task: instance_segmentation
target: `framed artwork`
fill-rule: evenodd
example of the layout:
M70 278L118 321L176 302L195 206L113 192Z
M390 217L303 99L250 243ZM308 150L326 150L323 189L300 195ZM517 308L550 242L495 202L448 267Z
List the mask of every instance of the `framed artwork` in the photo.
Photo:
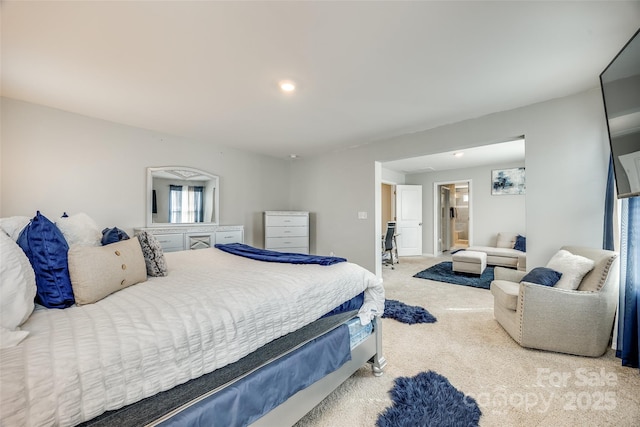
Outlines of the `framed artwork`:
M525 184L525 167L521 167L517 168L492 170L491 195L521 195L525 194L526 185Z

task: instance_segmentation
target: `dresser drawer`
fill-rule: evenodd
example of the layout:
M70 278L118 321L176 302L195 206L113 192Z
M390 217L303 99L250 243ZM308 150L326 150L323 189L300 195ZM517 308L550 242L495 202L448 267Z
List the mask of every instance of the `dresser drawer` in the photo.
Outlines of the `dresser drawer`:
M296 227L292 226L290 227L267 227L265 231L267 238L272 237L303 237L308 235L308 227Z
M294 247L290 248L272 248L268 250L278 252L294 253L301 254L309 254L309 251L307 247Z
M184 250L184 243L183 234L156 234L155 236L162 248L164 252L170 252Z
M268 215L265 219L265 223L266 227L296 226L300 226L304 227L308 226L308 216L304 215Z
M274 237L272 238L267 238L266 241L267 247L270 249L292 248L308 247L308 237Z
M215 234L215 243L217 244L240 243L244 243L243 234L243 230L233 230L231 231L217 231Z
M192 234L185 234L185 247L188 249L193 250L210 248L212 245L212 241L213 239L212 234L208 233L204 234L198 233Z

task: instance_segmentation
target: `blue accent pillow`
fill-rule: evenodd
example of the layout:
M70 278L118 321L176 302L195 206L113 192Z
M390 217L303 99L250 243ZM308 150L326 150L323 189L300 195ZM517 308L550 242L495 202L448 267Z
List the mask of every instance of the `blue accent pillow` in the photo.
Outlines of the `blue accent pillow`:
M524 276L521 281L524 282L528 282L538 284L545 286L553 287L559 281L562 276L562 273L546 267L536 267Z
M518 235L515 242L514 249L524 252L526 252L526 239L524 236Z
M68 268L68 245L63 235L54 223L49 220L38 211L36 215L20 234L17 241L29 260L35 272L37 292L35 301L48 308L64 308L74 305L75 301Z
M101 240L101 245L106 245L129 239L128 234L122 230L116 227L111 228L105 228L102 232L103 236Z

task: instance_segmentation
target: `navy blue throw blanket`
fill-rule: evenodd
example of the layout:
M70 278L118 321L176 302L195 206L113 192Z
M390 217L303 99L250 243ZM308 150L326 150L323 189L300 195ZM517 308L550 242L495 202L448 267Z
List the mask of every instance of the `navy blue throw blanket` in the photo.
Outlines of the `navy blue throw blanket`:
M270 262L275 262L295 264L316 264L326 266L348 261L344 258L325 256L311 255L296 253L286 253L266 250L238 243L233 243L229 244L216 244L215 247L226 252L256 260Z

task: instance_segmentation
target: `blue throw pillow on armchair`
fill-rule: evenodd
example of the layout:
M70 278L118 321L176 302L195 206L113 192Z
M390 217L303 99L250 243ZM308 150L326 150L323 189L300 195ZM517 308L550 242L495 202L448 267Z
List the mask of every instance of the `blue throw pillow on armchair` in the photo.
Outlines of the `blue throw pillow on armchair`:
M524 236L518 235L515 242L514 249L524 252L526 252L526 239Z
M68 267L68 245L63 235L56 225L38 211L36 215L20 234L17 241L29 260L35 272L37 292L35 301L48 308L65 308L75 304L74 294L72 289Z
M524 276L521 281L526 282L552 287L559 281L562 276L562 273L546 267L536 267Z

